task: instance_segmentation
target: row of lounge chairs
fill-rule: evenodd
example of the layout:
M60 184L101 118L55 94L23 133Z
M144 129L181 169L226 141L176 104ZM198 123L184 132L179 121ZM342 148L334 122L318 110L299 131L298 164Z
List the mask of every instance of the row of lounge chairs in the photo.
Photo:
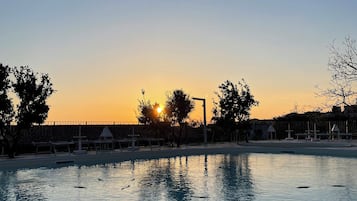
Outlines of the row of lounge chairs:
M121 151L127 148L131 150L138 149L141 144L146 145L152 149L156 148L160 148L164 143L164 138L138 138L134 140L135 146L132 145L134 139L127 139L115 139L107 140L109 139L103 140L81 140L83 150L93 150L97 151L108 150L120 149ZM31 142L35 148L36 153L46 152L49 153L55 153L55 154L59 151L65 151L69 153L73 150L78 149L78 141L51 141L47 142Z
M336 139L344 139L351 140L352 138L352 133L337 133L339 134L333 133L316 133L317 140L318 139L327 139L331 140ZM297 133L292 135L295 135L297 140L302 139L310 140L314 138L314 133L309 133L311 134L305 133Z
M131 135L130 134L131 138L118 139L114 139L113 136L108 127L105 127L102 132L98 139L94 140L90 140L86 139L86 136L74 136L76 139L76 141L60 141L38 142L32 142L34 147L35 145L36 153L44 152L48 153L48 152L56 154L59 150L64 151L71 153L71 150L79 149L84 150L96 150L94 151L109 150L120 149L121 151L126 148L130 150L137 150L140 145L145 145L149 146L151 150L154 148L160 148L164 143L164 138L138 138L138 135Z

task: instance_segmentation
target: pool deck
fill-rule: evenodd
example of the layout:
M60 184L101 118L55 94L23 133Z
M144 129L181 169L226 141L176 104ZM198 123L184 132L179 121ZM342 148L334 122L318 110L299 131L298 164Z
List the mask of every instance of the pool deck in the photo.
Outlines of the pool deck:
M164 158L195 155L214 154L228 154L253 153L295 154L344 157L350 157L357 158L357 140L347 141L312 141L283 140L279 141L251 141L248 143L239 143L241 144L231 143L209 144L206 146L201 145L183 146L180 148L162 147L159 149L152 149L145 147L135 151L125 150L99 151L97 152L91 151L86 154L77 155L72 153L42 154L25 154L18 156L14 159L10 159L5 156L0 156L0 171L8 171L20 169L47 167L53 168L71 165L93 165L97 164L121 162L125 161Z

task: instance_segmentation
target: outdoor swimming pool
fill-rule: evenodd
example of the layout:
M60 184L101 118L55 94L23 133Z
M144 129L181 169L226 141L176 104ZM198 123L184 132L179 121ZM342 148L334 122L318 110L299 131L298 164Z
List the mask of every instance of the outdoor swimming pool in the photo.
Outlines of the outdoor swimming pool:
M322 200L326 201L347 200L357 200L357 158L346 158L280 154L241 154L239 155L208 155L168 158L152 160L142 160L91 166L71 166L52 169L45 168L21 170L9 172L0 172L0 200L128 200L240 200L244 201L257 200L271 201L284 200Z

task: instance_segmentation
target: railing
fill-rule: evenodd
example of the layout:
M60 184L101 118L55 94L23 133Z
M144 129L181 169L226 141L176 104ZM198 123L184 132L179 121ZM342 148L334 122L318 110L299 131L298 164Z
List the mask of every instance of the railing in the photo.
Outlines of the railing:
M133 121L125 121L127 122L121 121L47 121L40 125L137 125L140 123Z

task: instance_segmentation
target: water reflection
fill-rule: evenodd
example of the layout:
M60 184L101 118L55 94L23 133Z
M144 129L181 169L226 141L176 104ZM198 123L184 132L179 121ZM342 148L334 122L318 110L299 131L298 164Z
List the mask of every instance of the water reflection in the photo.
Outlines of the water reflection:
M30 171L20 172L0 172L0 185L1 183L0 192L0 200L46 200L42 194L40 190L43 183L39 178L34 178Z
M249 166L248 155L244 154L242 155L228 155L224 156L219 167L217 172L219 172L217 180L217 186L220 186L222 192L225 200L234 200L238 201L243 200L254 200L253 184L252 180L251 173Z
M185 157L180 157L162 160L158 160L152 161L144 176L140 178L140 200L167 200L189 200L196 198L215 200L223 197L226 200L254 200L253 186L249 164L247 155L233 156L209 156L205 155L191 158ZM213 165L208 164L216 164L219 166Z
M307 156L285 155L263 154L264 155L255 154L250 156L250 165L255 188L255 196L259 196L260 200L273 200L279 198L279 200L322 200L326 201L345 200L354 200L357 196L357 171L355 167L357 164L357 160L353 158L339 158L329 157ZM308 187L306 188L299 188L301 187Z
M40 169L20 170L12 172L0 172L0 200L127 200L236 200L240 201L279 200L322 200L326 201L343 200L354 200L357 196L357 159L290 155L258 154L243 154L239 155L208 155L167 158L152 160L129 161L120 163L90 166L72 166L53 169ZM300 186L307 186L310 188L297 188Z
M160 160L154 160L150 165L144 177L143 176L139 182L140 184L140 200L154 200L166 197L170 200L189 200L193 193L190 180L188 174L188 157L179 157L175 158Z

